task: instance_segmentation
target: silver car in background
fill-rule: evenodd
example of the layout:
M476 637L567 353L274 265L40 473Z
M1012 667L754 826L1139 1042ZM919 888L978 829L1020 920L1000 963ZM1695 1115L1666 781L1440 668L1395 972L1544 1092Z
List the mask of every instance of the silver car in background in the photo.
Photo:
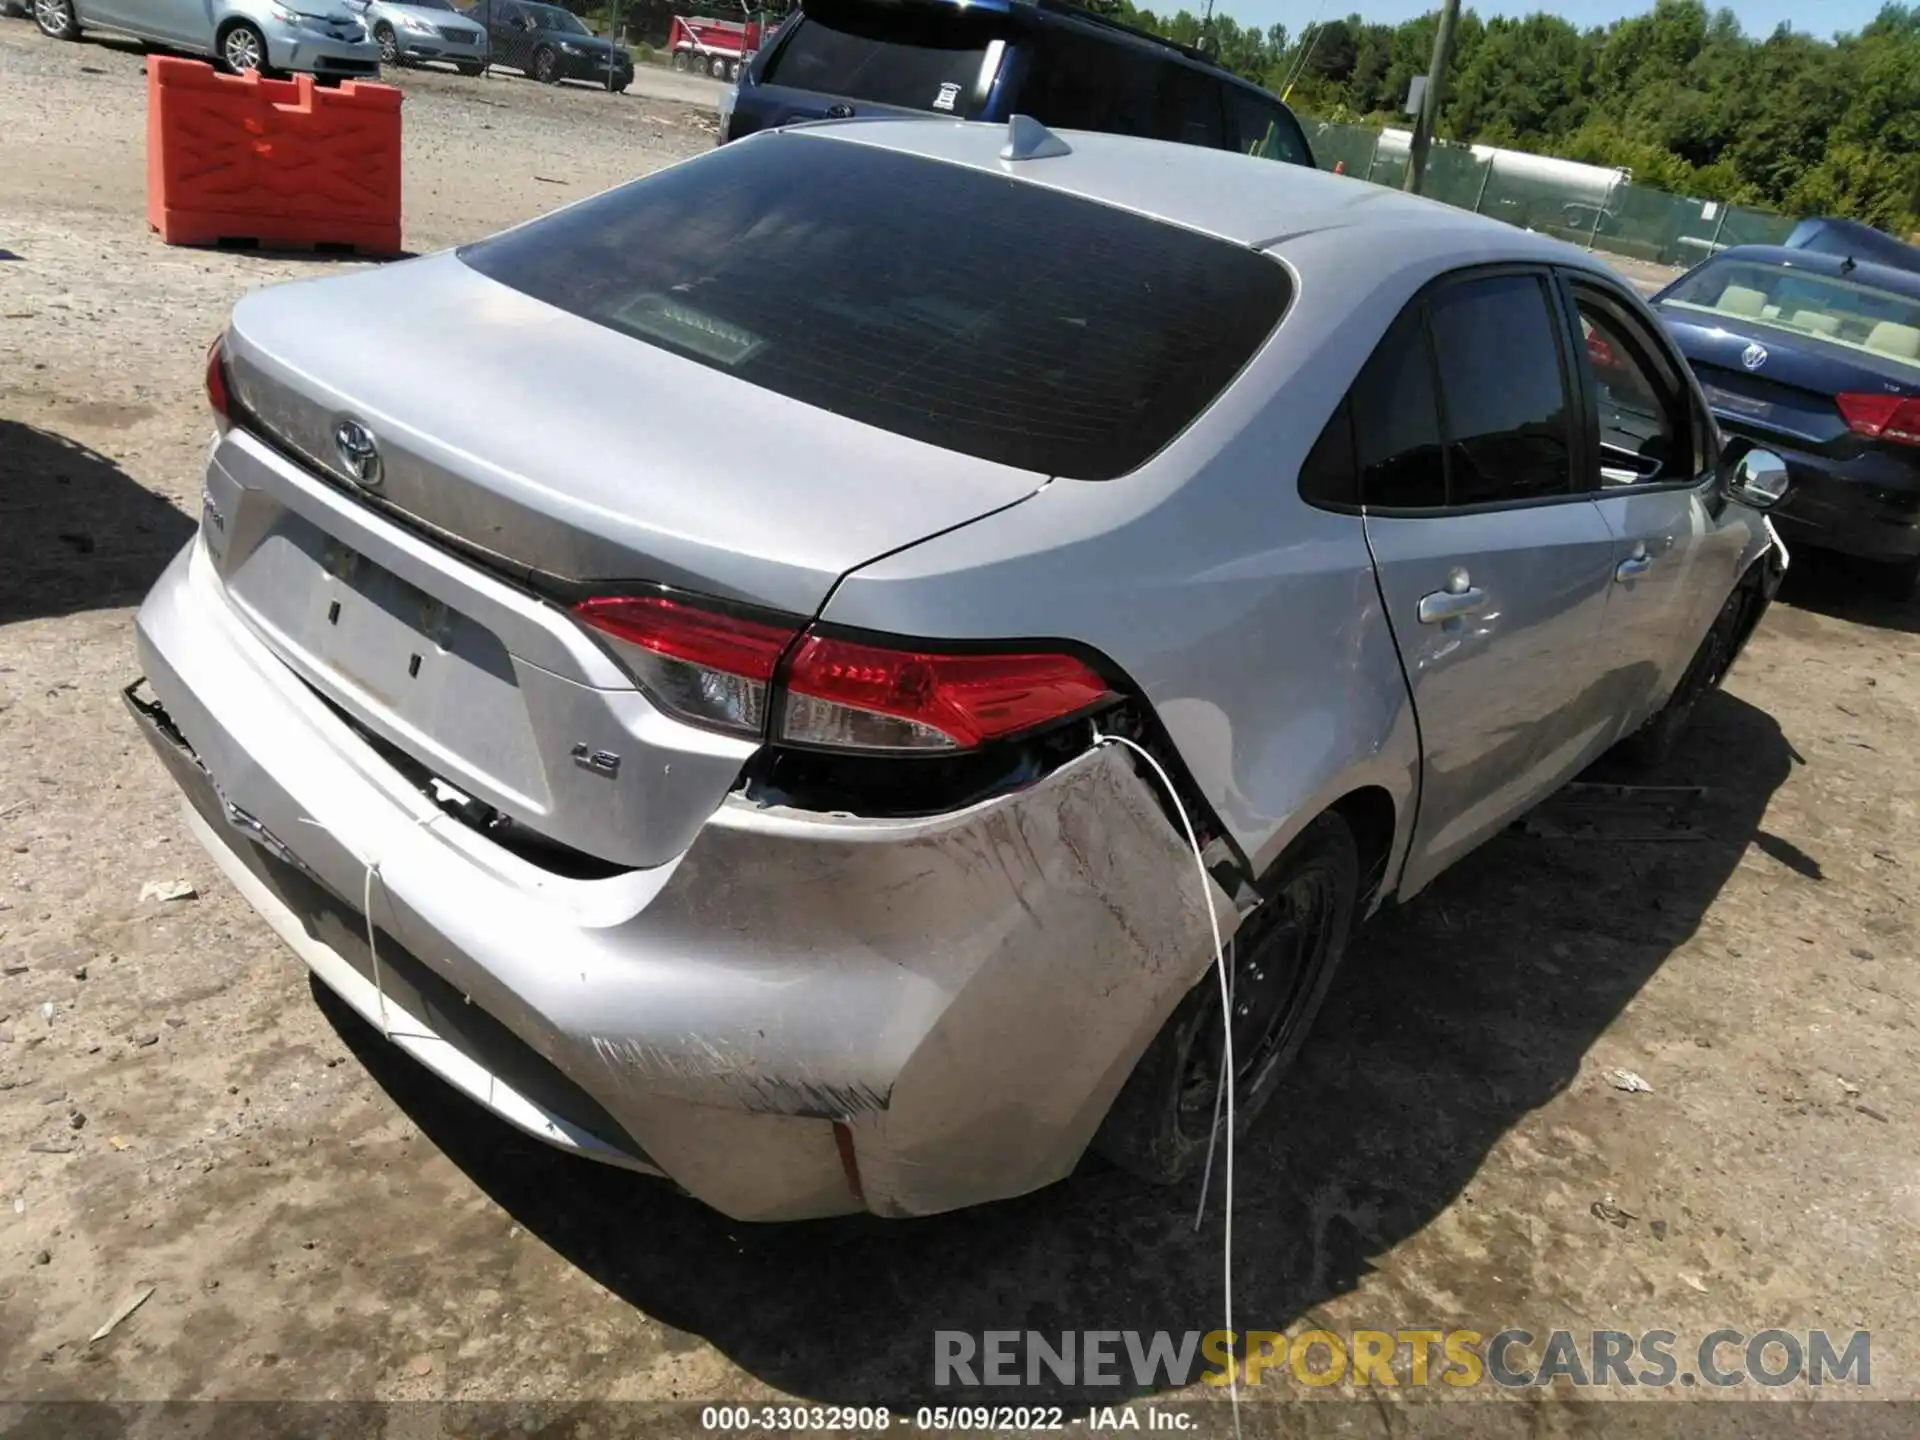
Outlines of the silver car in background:
M237 887L316 974L403 1049L512 1123L560 1147L671 1179L735 1218L923 1214L1018 1194L1065 1177L1088 1147L1161 1181L1190 1174L1212 1135L1225 1034L1207 907L1231 939L1233 1080L1246 1124L1297 1052L1359 919L1408 896L1618 743L1659 759L1761 617L1786 559L1760 512L1781 493L1776 459L1725 451L1687 367L1646 307L1596 258L1536 234L1315 170L1134 138L912 119L765 132L452 253L248 294L210 356L208 386L221 433L206 472L201 526L139 610L132 712L186 794L188 825Z
M75 40L87 29L109 31L216 60L234 73L296 71L329 78L372 78L379 73L379 49L342 0L142 0L33 0L33 15L40 30L54 39Z
M459 14L447 0L342 0L356 14L379 47L382 63L390 66L437 61L451 64L463 75L476 76L485 70L488 58L488 37L482 25Z

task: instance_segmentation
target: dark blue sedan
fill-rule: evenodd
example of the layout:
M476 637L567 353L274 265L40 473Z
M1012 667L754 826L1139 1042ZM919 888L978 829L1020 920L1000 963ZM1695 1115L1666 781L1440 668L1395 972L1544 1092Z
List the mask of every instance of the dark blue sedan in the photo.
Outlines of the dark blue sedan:
M1769 246L1741 246L1721 252L1655 296L1652 302L1692 364L1723 433L1750 439L1787 460L1793 490L1771 517L1785 539L1876 563L1882 583L1904 597L1920 582L1920 274L1828 254Z

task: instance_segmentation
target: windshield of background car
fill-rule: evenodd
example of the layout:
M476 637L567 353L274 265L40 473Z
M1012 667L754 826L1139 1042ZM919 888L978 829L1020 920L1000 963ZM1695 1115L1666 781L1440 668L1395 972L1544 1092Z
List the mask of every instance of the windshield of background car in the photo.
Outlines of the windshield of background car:
M1286 269L1249 248L1019 180L833 138L774 134L740 142L458 251L478 272L541 301L786 397L949 450L1050 475L1101 481L1129 472L1156 453L1224 390L1280 320L1292 294Z
M760 81L884 105L965 116L991 41L1007 33L1006 18L991 11L944 3L871 4L855 0L812 0L765 68Z
M1667 305L1766 325L1810 336L1920 368L1920 300L1839 276L1820 275L1802 268L1752 261L1728 260L1712 262L1684 279L1664 298Z
M447 0L403 0L409 8L434 10L439 11L450 11L455 8Z

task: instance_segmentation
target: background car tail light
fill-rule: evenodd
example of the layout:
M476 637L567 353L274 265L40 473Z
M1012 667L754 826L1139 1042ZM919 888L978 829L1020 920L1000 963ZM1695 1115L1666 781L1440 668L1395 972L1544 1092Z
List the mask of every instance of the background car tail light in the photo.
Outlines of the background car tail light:
M660 596L590 598L573 607L574 616L615 642L617 653L649 695L672 713L697 724L758 737L766 731L768 695L776 666L798 632L794 629L726 614Z
M803 640L791 659L777 738L798 744L875 751L949 751L969 748L1080 713L1111 695L1107 683L1079 659L1054 653L942 654L880 647L812 634Z
M1843 393L1836 396L1836 405L1851 430L1864 436L1920 447L1920 397L1883 394Z

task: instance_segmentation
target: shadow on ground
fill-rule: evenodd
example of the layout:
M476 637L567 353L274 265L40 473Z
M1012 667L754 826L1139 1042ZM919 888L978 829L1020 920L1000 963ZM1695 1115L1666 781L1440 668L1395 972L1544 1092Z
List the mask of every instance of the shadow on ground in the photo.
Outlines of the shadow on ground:
M1759 831L1768 800L1797 759L1770 716L1723 692L1705 700L1682 752L1652 781L1709 787L1690 823L1706 836L1691 843L1550 842L1507 831L1403 908L1383 913L1362 932L1299 1065L1238 1155L1236 1307L1249 1324L1278 1328L1356 1285L1378 1256L1428 1224L1454 1200L1507 1129L1568 1086L1588 1049L1698 923ZM429 1138L520 1223L609 1290L662 1323L698 1334L769 1385L817 1401L856 1404L1008 1400L1007 1390L932 1389L933 1331L1217 1329L1222 1309L1219 1218L1193 1232L1194 1190L1160 1191L1090 1161L1068 1183L1004 1204L916 1221L847 1220L764 1227L737 1224L657 1183L558 1155L480 1111L408 1060L330 996L323 1005L342 1037ZM1114 1402L1117 1393L1024 1387L1021 1404Z
M1781 603L1864 626L1910 633L1920 632L1920 597L1894 598L1890 586L1889 567L1830 552L1796 546L1778 598Z
M107 457L60 434L0 418L0 624L136 603L193 531L195 523L165 499L149 491Z

